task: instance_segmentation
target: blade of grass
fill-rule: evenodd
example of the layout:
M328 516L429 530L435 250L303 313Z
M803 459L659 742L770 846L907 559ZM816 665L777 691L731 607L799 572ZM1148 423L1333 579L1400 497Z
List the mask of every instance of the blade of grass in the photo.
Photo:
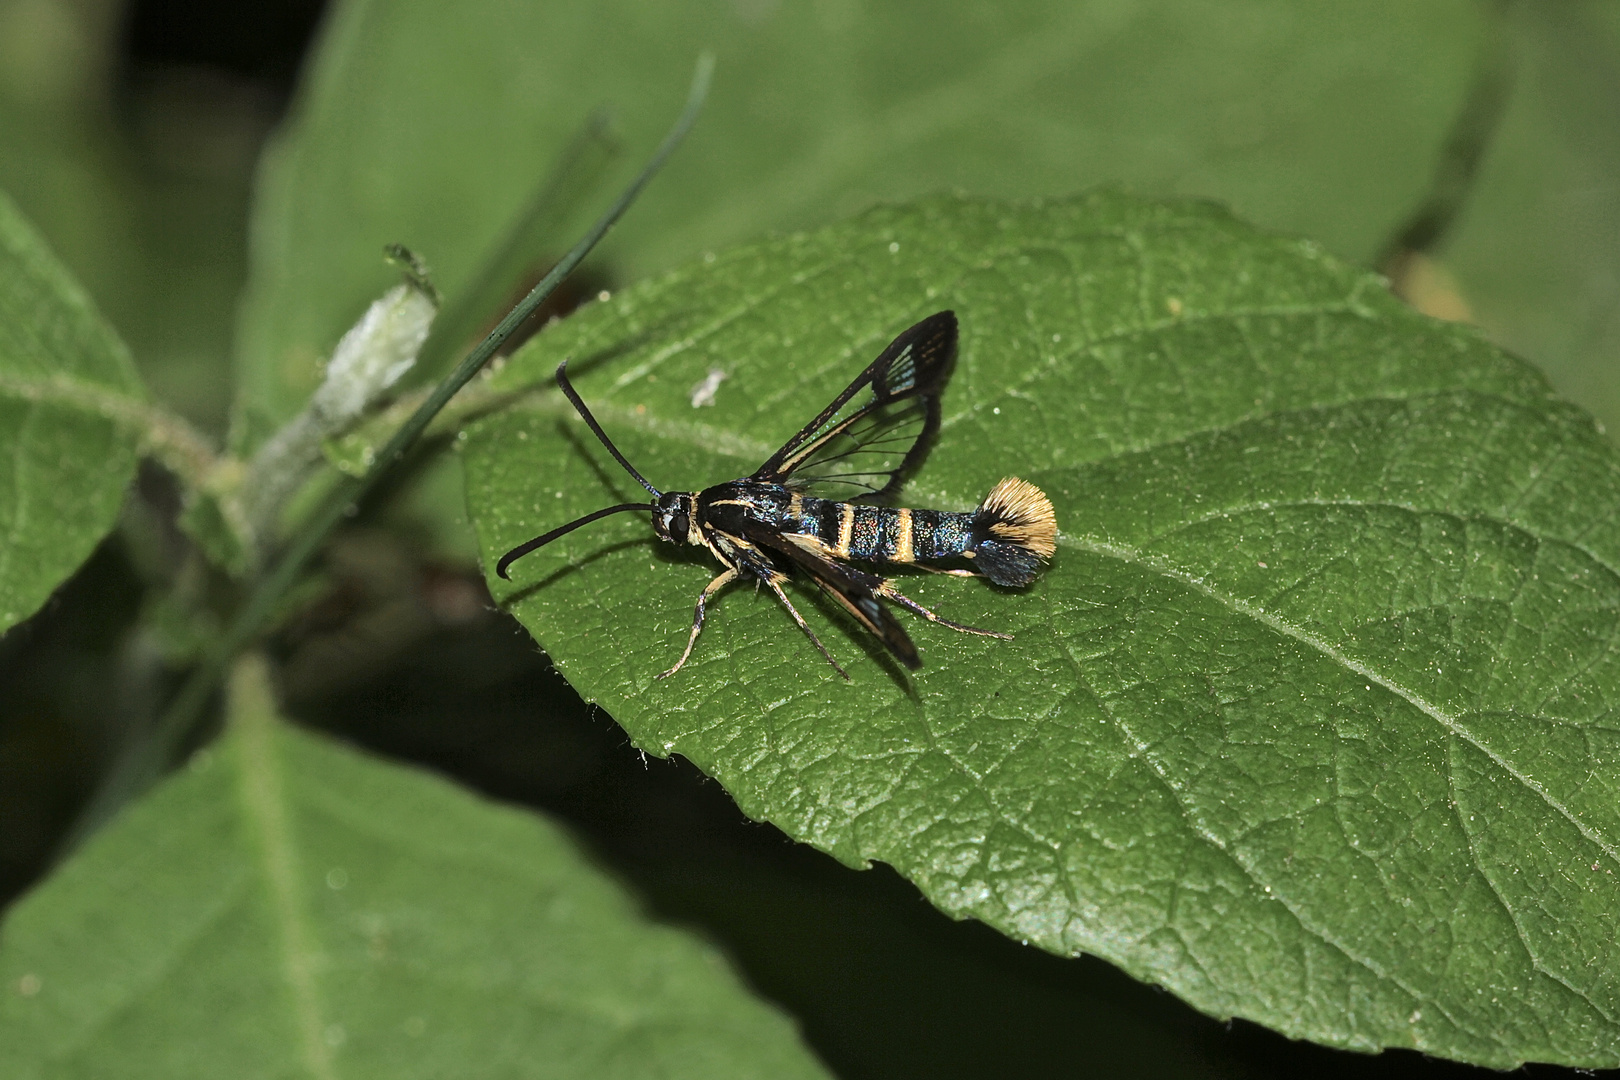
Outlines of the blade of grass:
M583 122L561 154L556 165L500 235L504 238L482 261L478 270L441 313L417 362L422 371L432 373L449 360L453 350L471 338L489 310L510 295L510 283L526 271L528 261L536 255L537 243L568 201L568 189L583 170L591 149L599 144L612 151L608 138L609 117L605 109L597 109Z
M706 97L714 65L712 53L699 58L685 107L647 164L589 230L569 251L433 391L387 442L363 477L343 481L302 525L281 558L259 583L218 643L193 670L150 732L132 741L66 837L57 854L59 859L73 850L130 799L151 783L195 734L232 658L264 630L281 600L339 521L371 491L406 453L453 396L474 377L513 332L589 254L634 201L675 150L694 123Z

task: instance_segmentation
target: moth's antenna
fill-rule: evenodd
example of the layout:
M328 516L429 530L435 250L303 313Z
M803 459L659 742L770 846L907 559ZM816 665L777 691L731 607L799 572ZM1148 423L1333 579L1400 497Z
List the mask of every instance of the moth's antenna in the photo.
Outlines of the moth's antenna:
M593 432L623 468L657 499L663 494L644 478L628 461L614 445L597 422L571 384L566 375L567 360L564 360L556 370L556 380L560 388Z
M496 572L502 579L510 580L507 570L513 562L527 554L584 525L611 514L628 511L649 511L652 507L647 503L627 503L613 506L593 512L530 540L512 549L502 556L496 566Z
M509 580L507 570L512 563L523 556L584 525L611 514L629 511L648 511L656 508L656 503L625 503L595 511L532 539L504 554L496 565L496 572L501 578ZM610 440L573 387L566 374L567 361L563 360L555 373L559 387L596 436L623 468L657 499L663 494L645 479L628 461Z

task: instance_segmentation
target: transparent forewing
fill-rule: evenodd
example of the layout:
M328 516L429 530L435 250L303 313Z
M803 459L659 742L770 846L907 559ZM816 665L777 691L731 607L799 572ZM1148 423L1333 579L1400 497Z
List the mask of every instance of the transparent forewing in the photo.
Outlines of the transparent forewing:
M955 353L958 326L953 312L943 311L924 319L899 335L859 377L755 473L753 479L784 484L836 500L879 499L892 495L924 453L940 421L939 395Z

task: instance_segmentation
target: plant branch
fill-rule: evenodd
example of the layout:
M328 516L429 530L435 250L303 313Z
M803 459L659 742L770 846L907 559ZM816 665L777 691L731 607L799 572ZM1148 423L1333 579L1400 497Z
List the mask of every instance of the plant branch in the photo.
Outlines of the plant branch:
M194 733L231 660L264 630L284 597L335 526L358 504L405 454L454 395L471 380L513 332L581 262L626 211L688 133L703 105L713 70L713 55L706 53L699 58L686 105L649 162L573 248L437 387L387 442L366 474L357 480L344 480L304 523L274 568L262 579L232 623L189 676L152 731L121 758L71 832L59 855L71 850L164 770Z

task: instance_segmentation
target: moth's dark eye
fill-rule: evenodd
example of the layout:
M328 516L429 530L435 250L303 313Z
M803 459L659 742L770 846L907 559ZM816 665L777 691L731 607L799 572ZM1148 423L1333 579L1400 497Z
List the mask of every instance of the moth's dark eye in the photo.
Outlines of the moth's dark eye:
M687 536L689 529L688 515L684 512L677 511L668 518L668 530L671 537L677 540L684 540Z

